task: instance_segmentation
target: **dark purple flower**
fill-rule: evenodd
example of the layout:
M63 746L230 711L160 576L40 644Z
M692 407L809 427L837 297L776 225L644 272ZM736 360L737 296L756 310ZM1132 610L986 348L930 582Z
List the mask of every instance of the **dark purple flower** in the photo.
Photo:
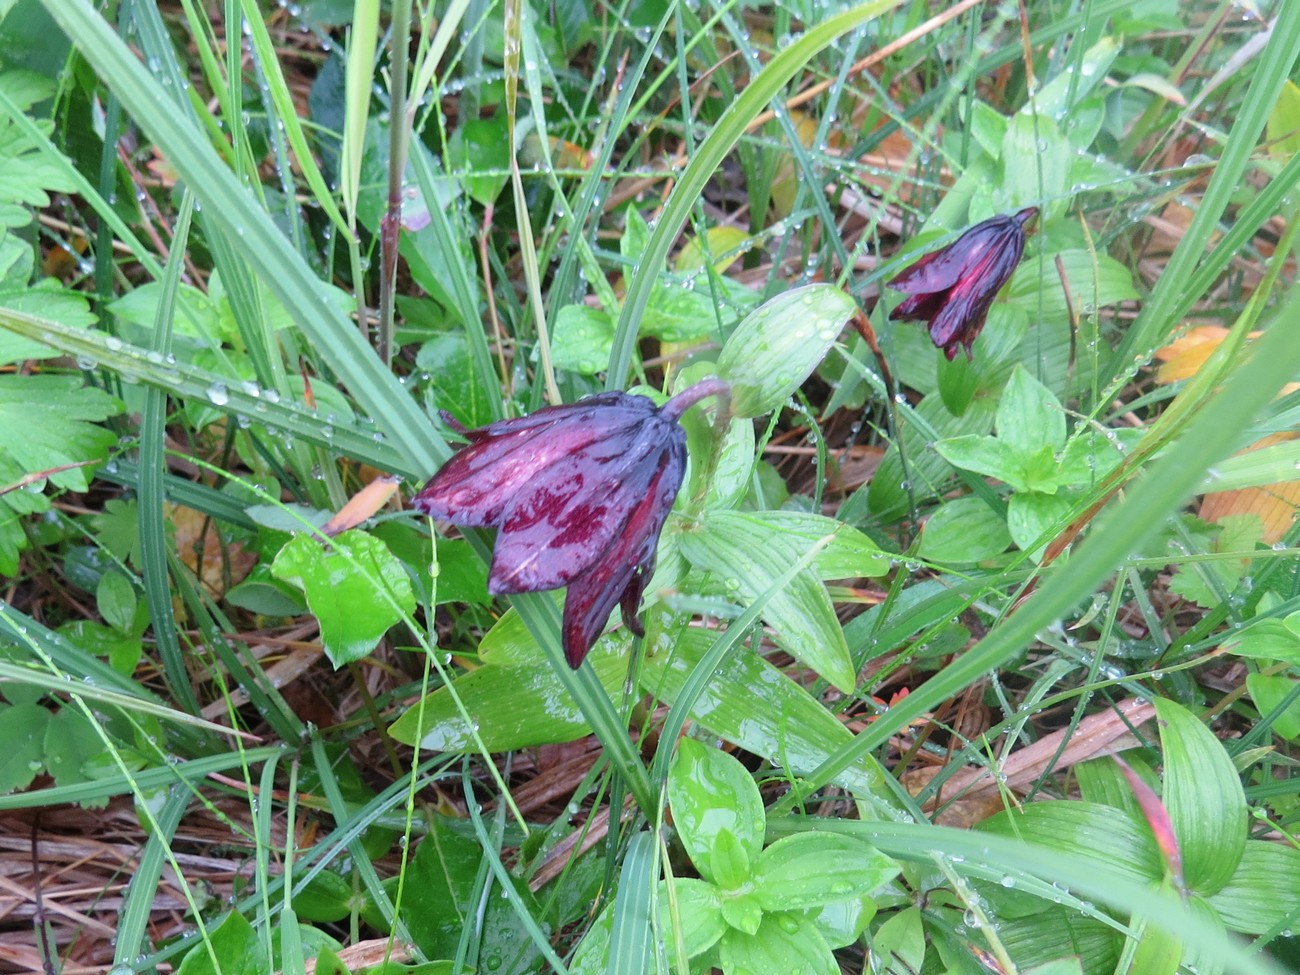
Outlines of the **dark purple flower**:
M928 321L931 339L936 347L943 349L948 360L954 360L959 347L964 346L969 359L973 343L984 325L992 301L1008 280L1021 258L1026 238L1025 225L1039 213L1037 207L1028 207L1011 216L995 216L973 226L951 244L926 255L887 283L889 287L910 295L889 314L893 320Z
M452 457L412 500L413 506L427 515L465 526L498 528L487 588L496 595L568 588L564 604L562 635L566 659L573 668L580 666L617 603L630 630L643 636L637 616L642 595L654 568L658 538L682 482L686 460L686 435L678 420L688 408L707 396L726 395L727 385L719 380L704 380L658 407L647 397L617 392L602 393L572 404L547 407L525 417L500 421L466 434L470 444Z

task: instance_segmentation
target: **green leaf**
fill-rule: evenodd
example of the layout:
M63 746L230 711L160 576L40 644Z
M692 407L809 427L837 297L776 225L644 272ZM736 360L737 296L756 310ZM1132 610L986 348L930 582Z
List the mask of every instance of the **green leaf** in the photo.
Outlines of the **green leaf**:
M980 823L977 830L1022 839L1029 843L1073 857L1102 861L1109 869L1121 872L1140 883L1154 882L1163 874L1163 866L1148 825L1111 806L1088 802L1060 800L1025 804L1019 812L1002 812Z
M459 675L452 686L439 688L412 706L388 728L393 739L427 750L453 752L477 750L474 729L488 752L505 752L538 745L572 741L591 733L585 717L549 664L541 659L528 663L493 663ZM587 658L607 695L612 699L626 677L625 638L607 637L599 641Z
M965 435L935 442L934 449L953 466L998 479L1017 491L1028 490L1024 470L1025 457L1000 438L988 436Z
M1071 500L1060 495L1042 493L1037 490L1014 494L1008 503L1007 526L1014 542L1023 551L1030 552L1037 546L1047 544L1042 535L1067 518L1072 508Z
M764 815L762 799L751 775L738 760L718 749L708 747L694 739L682 738L669 770L667 792L674 822L689 857L704 879L718 883L712 872L713 853L719 834L724 830L730 832L750 863L761 852L764 829Z
M1246 933L1262 933L1286 924L1293 925L1300 910L1300 851L1282 843L1247 840L1238 867L1227 884L1207 899L1230 930Z
M725 827L718 830L714 838L710 859L710 875L715 883L724 890L736 890L749 881L750 875L750 856L733 832Z
M65 706L51 716L46 728L43 747L45 768L59 786L74 785L89 780L83 770L83 766L94 757L104 752L105 746L102 738L88 719L75 707Z
M674 878L671 882L677 910L674 914L668 895L667 881L660 883L658 916L664 925L663 936L670 959L673 955L676 934L680 935L687 958L698 956L713 946L726 930L727 925L722 915L722 900L717 887L702 880L691 878Z
M1066 424L1064 411L1056 397L1049 389L1032 377L1023 365L1016 365L1003 392L996 414L996 428L998 437L1019 454L1028 456L1046 446L1053 452L1060 450L1065 444Z
M942 504L925 522L917 554L927 561L945 564L978 562L998 555L1005 551L1011 540L1006 521L983 500L971 495Z
M747 891L728 896L724 896L721 903L721 914L727 926L733 930L724 933L724 937L734 937L737 932L750 937L756 935L763 921L763 913L753 893Z
M101 390L84 386L81 377L50 374L28 375L0 374L0 489L17 485L27 476L65 466L69 468L48 476L48 483L65 490L85 491L90 483L87 468L75 465L102 462L117 438L111 431L93 424L121 411L120 403ZM26 545L26 539L17 518L48 509L48 500L39 492L40 481L30 487L0 494L0 576L17 574L19 553Z
M587 376L595 375L606 367L613 341L614 321L605 310L584 305L566 305L559 310L551 324L552 363L554 367Z
M766 302L741 322L726 341L718 358L718 374L732 386L731 412L737 417L758 417L781 407L821 362L856 309L855 301L842 291L829 285L811 285L786 292Z
M1012 276L1003 294L1007 302L1044 321L1053 322L1069 322L1069 307L1062 289L1057 264L1058 260L1064 269L1075 311L1089 316L1101 307L1139 298L1131 273L1122 263L1103 253L1093 254L1083 248L1044 255L1042 260L1032 259L1022 262Z
M493 204L508 180L511 151L506 113L502 112L486 119L476 118L463 121L452 134L447 148L452 166L464 171L458 174L471 197L484 206Z
M719 941L719 955L724 972L754 975L790 975L797 972L801 975L840 975L841 970L827 944L811 922L797 914L784 914L764 916L756 932L751 937L731 930Z
M692 719L713 733L798 774L808 773L853 739L852 733L803 687L756 655L744 653L730 657L717 671L707 694L695 702ZM641 678L642 691L671 704L678 698L689 674L716 637L711 632L684 627L675 628L672 648L646 657ZM838 775L835 783L851 791L859 800L885 804L893 800L883 771L873 756L865 755ZM653 631L664 629L656 615L647 619L647 642L652 645Z
M1156 699L1164 764L1162 801L1170 817L1181 852L1185 878L1190 888L1203 895L1213 895L1230 881L1240 862L1247 838L1249 815L1240 779L1231 758L1213 733L1186 709L1167 698Z
M680 532L676 537L682 553L695 567L710 574L751 603L770 588L810 547L802 540L758 519L732 513L708 511L697 528ZM775 594L762 608L763 619L773 628L775 642L841 690L848 693L855 685L855 674L844 637L828 593L812 567L798 574L782 591Z
M825 539L830 539L815 555L813 565L818 578L826 580L881 576L889 571L891 558L865 533L833 518L808 512L786 510L748 511L714 510L707 514L707 524L711 530L767 537L779 535L797 543L801 553Z
M1061 133L1056 123L1047 115L1019 113L1010 119L1002 150L1003 179L993 192L994 212L1011 213L1033 204L1043 209L1041 220L1045 224L1063 214L1070 200L1068 193L1071 164L1076 152Z
M319 621L324 650L336 667L367 656L387 630L415 607L415 600L407 572L381 540L360 530L346 531L330 541L328 549L316 538L303 534L291 539L277 555L271 567L274 575L303 589L310 609Z
M272 969L271 961L266 954L263 940L248 921L240 913L231 911L216 926L209 926L207 943L201 941L187 952L177 970L177 975L263 975Z
M16 704L9 706L0 706L0 740L6 744L0 756L0 795L26 788L43 768L45 738L51 719L51 712L37 704Z
M767 911L815 909L830 903L869 894L899 874L900 868L895 862L868 844L853 837L811 831L804 834L779 839L761 853L754 865L753 877L760 904Z
M1298 682L1294 677L1251 673L1246 676L1246 686L1252 700L1262 716L1272 714L1294 691ZM1289 741L1293 741L1300 737L1300 699L1294 699L1273 719L1272 730L1279 736Z
M435 408L446 411L467 428L473 429L491 422L494 418L492 414L493 404L479 381L468 338L462 329L438 335L423 344L417 354L417 366L429 374L428 392Z
M917 972L921 971L926 952L926 939L919 908L909 907L888 918L875 933L871 940L873 953L882 957L895 959L896 969L901 966L902 971Z
M1064 69L1040 88L1022 110L1022 114L1029 114L1030 108L1059 122L1063 122L1071 111L1105 80L1106 74L1121 49L1119 43L1111 37L1103 37L1085 52L1077 64L1072 58Z
M96 605L100 614L108 624L121 633L132 633L138 600L135 590L130 581L122 572L111 570L103 574L96 589Z

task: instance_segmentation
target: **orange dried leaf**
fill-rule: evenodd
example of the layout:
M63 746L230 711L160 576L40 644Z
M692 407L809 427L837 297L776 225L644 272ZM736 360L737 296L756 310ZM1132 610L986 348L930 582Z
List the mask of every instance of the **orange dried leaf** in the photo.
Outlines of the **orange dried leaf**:
M398 489L398 479L388 474L375 479L355 495L323 526L322 531L329 536L334 536L342 532L356 527L371 517L391 499Z

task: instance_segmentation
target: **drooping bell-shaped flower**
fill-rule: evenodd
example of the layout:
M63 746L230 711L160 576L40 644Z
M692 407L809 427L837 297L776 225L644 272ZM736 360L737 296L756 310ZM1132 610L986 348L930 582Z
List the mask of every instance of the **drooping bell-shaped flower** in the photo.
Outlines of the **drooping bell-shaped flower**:
M892 320L928 321L931 340L952 361L962 346L970 359L972 345L983 327L991 304L1020 261L1026 240L1025 225L1039 213L1037 207L1028 207L1012 215L996 216L976 224L947 246L925 255L887 283L888 287L909 295L889 314Z
M563 610L562 640L567 661L574 669L581 664L617 603L629 628L642 636L638 614L642 594L653 572L659 536L683 480L686 460L686 435L678 420L689 407L709 396L726 395L728 385L712 378L694 385L659 407L648 397L617 392L602 393L570 404L544 408L528 416L500 421L466 434L470 444L455 454L413 498L413 507L430 516L460 525L498 528L488 580L490 593L510 594L568 587Z

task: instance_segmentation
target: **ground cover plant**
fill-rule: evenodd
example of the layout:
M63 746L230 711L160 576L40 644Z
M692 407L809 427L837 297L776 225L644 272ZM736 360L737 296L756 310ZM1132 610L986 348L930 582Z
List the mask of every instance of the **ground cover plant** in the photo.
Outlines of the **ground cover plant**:
M509 0L286 5L0 0L0 742L0 965L20 972L387 972L1064 973L1287 972L1300 964L1295 742L1300 736L1300 411L1296 215L1300 169L1300 6L1280 0L1060 0L755 4Z

